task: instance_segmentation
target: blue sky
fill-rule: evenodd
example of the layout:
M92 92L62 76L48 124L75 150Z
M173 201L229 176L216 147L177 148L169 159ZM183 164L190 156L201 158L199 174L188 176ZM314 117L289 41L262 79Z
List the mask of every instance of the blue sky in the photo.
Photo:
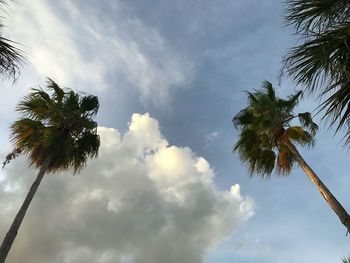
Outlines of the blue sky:
M285 26L282 17L282 1L228 0L184 0L174 1L162 0L71 1L27 0L20 3L12 3L7 13L5 35L22 44L28 55L28 61L23 67L21 78L13 85L4 81L0 118L1 145L6 153L10 148L8 141L8 126L16 117L14 109L16 102L34 86L44 86L46 77L53 78L59 85L99 95L101 105L98 121L101 130L104 145L100 157L76 179L71 180L70 174L46 178L31 208L34 212L28 212L23 232L19 237L10 262L46 262L47 258L54 262L143 262L268 263L340 262L340 258L349 255L349 240L343 227L316 189L297 166L289 177L273 177L269 181L256 177L250 178L232 148L238 134L232 126L231 119L246 103L244 91L258 88L264 79L273 82L279 95L284 96L295 90L292 82L284 77L278 86L278 77L283 53L297 41L291 29ZM350 167L347 150L342 147L341 136L333 136L333 131L322 122L315 149L300 151L305 158L346 209L350 207L350 201L347 193L350 183L346 175ZM31 174L23 157L12 167L1 171L0 194L3 198L3 218L0 222L3 234L33 177L22 174L27 171ZM299 107L300 111L312 111L316 104L315 97L307 96ZM90 229L104 225L114 230L108 240L104 239L106 232L96 233ZM117 204L112 218L107 210L98 210L101 200L108 200L108 207ZM54 220L58 229L40 221L45 217ZM60 224L57 215L72 223L71 228ZM40 245L44 246L41 256L33 253ZM103 171L101 183L92 175ZM41 224L47 233L39 236L40 228L34 224ZM74 199L82 209L78 213L74 208ZM139 228L139 224L149 222L150 228ZM129 220L131 225L121 225L120 220ZM143 209L153 212L152 216L142 213ZM74 210L74 219L65 216ZM113 175L113 184L108 185L108 179ZM178 223L169 226L168 218ZM85 222L81 228L74 220ZM152 152L140 156L140 150ZM56 206L56 218L50 209ZM160 228L171 229L165 235ZM96 193L90 197L86 190ZM144 217L144 221L130 220ZM67 195L66 201L60 190Z

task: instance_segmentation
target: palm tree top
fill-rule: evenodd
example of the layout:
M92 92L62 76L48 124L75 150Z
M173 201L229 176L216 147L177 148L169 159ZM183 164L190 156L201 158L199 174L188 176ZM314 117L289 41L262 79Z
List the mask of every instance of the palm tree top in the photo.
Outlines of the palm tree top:
M236 128L240 130L239 138L234 147L234 151L237 151L242 161L248 165L251 176L255 173L259 174L263 177L270 176L275 167L278 174L288 174L296 160L286 146L287 142L295 142L303 146L312 146L314 143L314 136L318 127L313 121L309 112L294 114L294 109L302 95L301 91L296 92L285 99L278 98L271 83L264 80L261 90L256 90L253 92L247 92L248 102L248 106L237 113L233 119L233 123ZM297 118L301 125L292 125L292 121Z
M16 109L21 117L11 125L11 137L16 149L29 156L31 163L38 168L42 166L47 158L51 158L47 169L48 172L57 172L72 167L75 173L84 167L88 158L97 156L100 143L99 137L97 134L97 124L93 119L97 112L99 107L98 97L74 92L73 90L60 88L53 80L48 79L47 84L46 91L41 88L32 88L31 93L23 98L18 104Z

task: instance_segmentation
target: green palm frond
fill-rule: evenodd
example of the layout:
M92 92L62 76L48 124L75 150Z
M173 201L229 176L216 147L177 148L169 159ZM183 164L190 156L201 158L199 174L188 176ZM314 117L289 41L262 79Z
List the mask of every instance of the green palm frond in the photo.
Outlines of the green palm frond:
M26 96L23 100L19 102L16 109L20 115L20 119L15 122L11 125L11 137L16 149L20 149L24 154L28 155L33 165L40 167L48 156L52 157L48 170L50 172L54 172L66 169L72 167L76 173L85 166L88 158L97 157L100 142L97 133L97 124L93 119L97 112L99 105L97 97L89 95L85 96L68 89L62 89L53 81L49 79L47 89L49 93L41 89L32 89L30 94Z
M350 263L350 256L348 257L344 258L346 257L342 258L342 262L345 263Z
M18 77L20 72L20 67L22 63L25 59L25 55L23 51L16 47L17 43L10 40L6 38L0 36L0 74L4 76L5 77L11 78L15 81Z
M313 91L321 85L329 86L340 81L346 74L349 71L350 53L349 47L350 41L348 34L350 28L348 24L326 32L322 34L314 37L306 38L304 43L290 50L284 58L284 64L288 74L293 76L294 80L299 84L305 85L309 89ZM325 88L323 93L327 93L329 89Z
M318 125L314 122L313 121L311 114L308 112L302 112L304 113L300 113L296 116L298 116L300 122L304 128L308 129L313 136L317 134L316 133L318 129Z
M293 111L299 100L302 95L301 91L293 94L286 99L276 97L275 92L271 83L265 81L263 84L263 89L252 92L247 92L248 102L248 106L237 113L233 119L233 123L236 128L240 130L239 138L234 147L234 151L238 153L242 162L248 166L251 175L256 173L264 177L269 177L275 167L278 174L288 174L294 165L295 159L291 152L286 149L286 145L292 141L304 146L313 146L314 142L313 137L317 130L317 125L312 121L311 114L306 112L295 115ZM290 122L298 116L302 126L291 126Z
M233 119L232 121L236 129L237 128L240 126L243 126L248 125L252 123L253 123L254 119L255 118L253 113L245 108L238 113L236 115Z
M53 91L53 99L57 101L58 102L62 102L62 100L65 94L64 90L57 85L52 79L48 78L47 83L47 87L48 89Z
M19 77L21 64L25 61L25 54L22 50L17 47L19 44L7 38L3 37L1 31L5 27L0 20L0 73L3 77L13 79L14 81ZM4 0L0 0L0 9L4 10L4 9L8 7L8 3Z
M249 169L250 175L257 173L264 177L264 176L269 177L274 169L275 154L272 150L267 147L268 141L263 137L258 135L255 131L250 129L245 129L247 130L242 131L241 135L238 141L234 146L234 150L238 152L243 163L247 165Z
M285 16L287 23L294 25L297 32L305 34L318 32L322 32L334 26L335 23L338 24L345 22L349 18L349 14L350 4L348 0L290 0L285 2Z
M82 112L89 112L89 114L96 114L99 108L99 102L96 96L86 95L88 96L84 96L81 100L80 108Z
M312 134L305 130L304 129L302 126L291 126L293 127L289 127L286 131L286 134L290 140L291 140L298 143L303 146L314 146L314 139Z
M329 120L330 126L336 125L336 133L340 131L343 127L346 127L346 144L350 143L350 34L350 2L347 0L293 0L285 2L286 10L285 8L287 22L295 26L297 34L301 35L301 44L291 49L286 55L283 61L283 71L292 76L296 84L305 86L308 91L313 92L319 90L319 95L323 100L318 109L324 113L323 118Z
M271 101L274 101L276 98L275 92L271 82L265 81L263 81L262 86L266 91L266 94Z

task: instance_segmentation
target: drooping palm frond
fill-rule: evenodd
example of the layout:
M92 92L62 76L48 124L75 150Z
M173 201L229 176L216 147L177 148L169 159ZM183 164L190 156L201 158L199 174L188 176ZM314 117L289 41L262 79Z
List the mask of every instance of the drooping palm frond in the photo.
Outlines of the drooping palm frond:
M259 135L255 129L244 129L241 133L239 139L235 145L234 150L238 152L243 163L247 165L249 169L250 175L257 173L264 177L269 177L274 169L275 154L269 147L270 141L267 134L266 136Z
M32 89L32 92L19 102L16 109L20 114L20 119L15 122L11 125L11 138L14 143L16 148L29 156L31 163L37 167L41 167L45 159L50 155L51 161L48 168L48 172L54 172L66 169L72 167L75 173L84 167L88 158L97 157L100 142L97 133L97 124L93 119L99 108L98 97L90 95L84 96L67 89L62 89L53 81L49 79L47 88L51 95L42 89Z
M287 22L295 26L297 34L301 36L302 43L289 51L286 55L283 62L283 71L288 73L298 85L303 85L308 91L313 92L319 90L319 94L322 101L318 109L324 113L323 118L330 121L330 125L336 125L336 133L340 131L342 127L346 127L346 144L350 143L350 34L350 2L347 0L293 0L285 2L286 10L286 18Z
M296 30L298 33L307 34L311 33L311 34L323 32L328 29L334 27L335 23L337 25L345 22L349 19L350 11L350 4L348 0L285 0L285 8L284 12L287 23L294 25Z
M350 263L350 256L346 258L342 258L342 262L345 263Z
M5 78L9 78L15 80L19 77L21 64L25 61L25 54L19 47L18 49L19 44L14 41L4 37L1 31L3 30L4 26L1 20L0 22L0 74ZM0 0L0 8L3 12L8 6L8 2L4 0Z
M290 142L294 142L304 146L313 146L314 142L313 136L315 135L318 126L313 122L310 113L302 113L295 115L293 111L303 93L297 92L286 99L277 98L271 83L265 81L263 84L263 89L252 92L247 92L248 102L248 106L237 113L233 119L233 123L236 128L240 130L239 138L234 147L234 151L238 152L240 158L244 164L248 165L250 174L256 173L263 177L269 177L275 167L277 174L288 175L296 159L286 145ZM291 121L298 117L302 126L291 126Z
M0 74L4 76L12 79L15 80L17 79L20 73L20 67L22 63L25 59L25 55L23 51L16 47L14 46L19 44L6 38L0 36Z
M350 42L350 38L348 35L350 25L346 25L313 37L307 38L304 43L291 49L284 58L284 67L289 75L293 76L294 80L299 84L305 85L310 91L314 91L321 86L326 86L323 90L324 94L331 90L326 88L336 83L347 80L343 78L349 70L350 56L349 46Z
M287 136L290 140L299 144L302 146L314 146L314 138L312 134L307 131L301 126L294 126L287 128L285 132Z
M302 124L303 128L307 129L311 134L312 136L316 135L316 133L318 129L318 125L314 122L313 121L311 114L308 112L302 112L304 113L300 113L297 115L301 124Z

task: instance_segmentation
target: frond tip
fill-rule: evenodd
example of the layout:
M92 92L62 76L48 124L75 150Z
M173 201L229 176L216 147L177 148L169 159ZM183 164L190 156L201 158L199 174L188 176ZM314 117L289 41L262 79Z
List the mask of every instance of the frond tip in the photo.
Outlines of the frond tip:
M16 148L6 156L4 162L3 160L3 164L2 168L3 168L13 160L16 158L21 154L21 150L17 148Z

